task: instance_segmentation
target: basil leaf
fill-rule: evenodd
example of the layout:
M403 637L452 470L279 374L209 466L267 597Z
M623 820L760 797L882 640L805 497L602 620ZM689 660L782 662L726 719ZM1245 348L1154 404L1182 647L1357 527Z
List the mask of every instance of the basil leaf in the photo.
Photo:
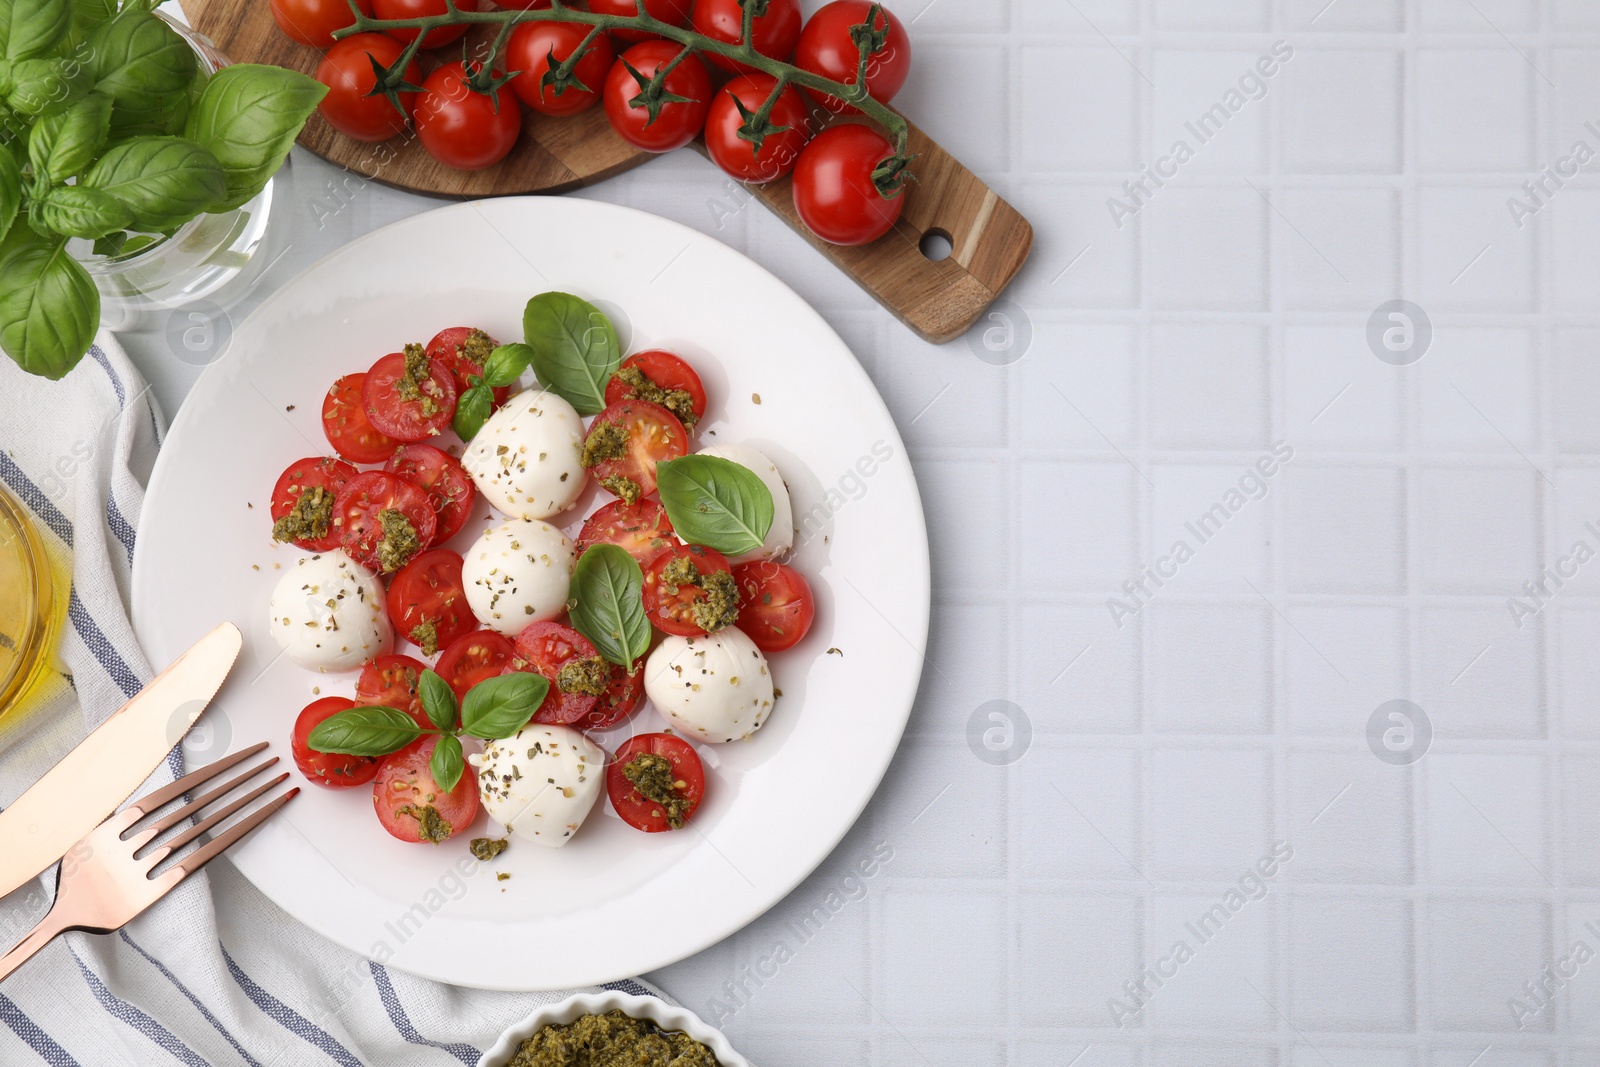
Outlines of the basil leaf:
M133 5L98 26L90 39L91 73L95 88L121 104L140 109L155 108L185 90L194 78L198 67L198 60L192 48L167 22Z
M448 793L456 787L464 773L465 765L461 742L454 734L444 734L439 737L431 756L429 770L437 786L444 792Z
M90 93L67 110L39 121L34 127L29 140L30 158L35 171L51 183L60 183L85 171L105 145L109 135L112 103L110 98L98 93Z
M452 422L452 428L463 441L470 441L482 428L494 411L492 390L481 379L474 376L476 383L459 396L457 409Z
M69 32L65 40L67 47L74 50L81 44L86 43L96 27L117 14L117 0L71 0L72 16Z
M0 40L4 46L4 57L11 60L27 59L47 54L65 37L71 25L73 10L70 0L0 0Z
M123 230L131 224L133 212L125 204L106 193L82 186L58 186L48 191L41 201L42 222L53 232L64 236L95 239Z
M114 145L97 160L79 184L102 190L128 205L134 211L133 227L153 232L166 232L190 220L223 197L226 187L221 165L209 151L193 141L177 137L140 137Z
M469 691L461 707L462 728L467 734L487 740L498 740L512 736L527 724L542 703L549 689L549 681L539 674L520 672L491 678L479 683Z
M571 294L552 292L533 297L524 309L524 338L533 352L532 365L540 384L571 402L581 415L595 415L605 408L604 391L607 383L622 363L622 351L616 332L608 318L592 305Z
M25 116L36 117L59 112L86 93L91 84L79 64L56 58L35 58L15 62L11 72L11 87L5 101L13 110Z
M483 381L492 388L504 388L515 384L532 363L534 356L532 349L526 344L513 343L501 346L492 351L484 365Z
M227 66L209 80L185 125L185 135L209 149L221 163L227 179L226 200L211 209L218 212L237 208L257 195L281 166L296 138L328 89L317 80L297 72L270 65L242 64Z
M21 165L9 151L0 150L0 242L4 241L17 217L21 205L22 185L22 176Z
M89 348L99 324L100 300L98 291L83 267L67 253L64 241L28 243L6 257L0 277L0 346L25 371L58 380L75 366Z
M307 743L310 748L319 752L373 757L387 755L406 747L421 735L421 729L411 716L397 709L384 706L362 706L352 708L329 717L311 731Z
M774 502L771 492L756 474L738 463L715 456L691 455L658 464L656 472L660 499L677 535L692 544L702 544L732 557L761 548L774 520Z
M458 706L455 694L449 683L434 671L430 669L423 671L419 679L418 693L425 711L435 726L442 730L453 730L457 725Z
M648 651L653 632L642 605L643 576L640 566L628 552L616 545L600 543L587 548L577 563L572 584L573 603L569 612L572 625L591 641L606 660L632 670L636 661Z
M172 93L152 103L135 105L121 102L115 102L111 115L110 128L112 139L119 141L130 137L151 136L176 136L181 134L192 107L192 99L185 93Z

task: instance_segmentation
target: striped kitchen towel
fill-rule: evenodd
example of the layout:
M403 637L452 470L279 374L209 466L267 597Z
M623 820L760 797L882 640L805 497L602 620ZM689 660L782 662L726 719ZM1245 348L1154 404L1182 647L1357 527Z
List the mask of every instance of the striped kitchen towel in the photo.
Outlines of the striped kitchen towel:
M164 1064L207 1065L472 1065L506 1027L565 994L502 994L448 987L389 970L327 942L274 906L224 861L189 881L122 932L110 935L69 933L0 985L0 1065L43 1062L54 1067ZM8 804L152 676L129 622L129 587L144 489L164 432L163 419L145 383L114 339L103 333L87 358L59 383L32 377L0 358L0 482L30 511L52 555L67 613L50 676L17 712L0 721L0 805ZM54 885L54 870L0 901L0 940L9 948L47 911ZM176 750L145 788L171 780L182 764ZM638 982L616 986L634 993L656 993Z

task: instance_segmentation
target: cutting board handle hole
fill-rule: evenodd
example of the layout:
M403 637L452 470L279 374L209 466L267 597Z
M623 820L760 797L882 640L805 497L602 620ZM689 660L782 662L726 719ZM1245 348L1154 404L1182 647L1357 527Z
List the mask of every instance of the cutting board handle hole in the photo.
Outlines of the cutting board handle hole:
M920 250L924 257L932 262L940 262L950 257L953 252L953 239L947 231L939 228L934 228L927 231L923 236L919 245Z

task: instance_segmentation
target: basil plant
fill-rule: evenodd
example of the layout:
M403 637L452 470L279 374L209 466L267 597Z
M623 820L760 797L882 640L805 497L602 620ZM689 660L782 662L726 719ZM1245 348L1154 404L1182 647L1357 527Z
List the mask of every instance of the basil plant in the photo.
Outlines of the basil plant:
M72 369L87 351L99 326L100 304L97 287L69 248L110 256L133 253L162 239L201 214L233 210L261 193L327 89L312 78L279 67L241 64L208 76L187 40L153 12L151 0L0 0L0 347L26 371L56 380Z

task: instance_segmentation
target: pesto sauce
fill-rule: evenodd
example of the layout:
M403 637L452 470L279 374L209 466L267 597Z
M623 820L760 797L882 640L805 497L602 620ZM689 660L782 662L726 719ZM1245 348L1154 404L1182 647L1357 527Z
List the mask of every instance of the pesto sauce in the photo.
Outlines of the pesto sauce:
M645 752L634 757L623 766L622 773L640 795L660 805L671 829L682 829L691 806L689 800L679 792L687 785L678 779L669 760L657 754Z
M457 352L466 360L481 369L485 367L488 358L496 346L494 341L484 330L473 328L457 348Z
M419 404L422 415L426 418L432 418L439 410L436 400L424 390L424 385L431 382L431 370L425 350L420 344L410 343L404 347L405 367L404 373L395 383L396 392L402 400Z
M610 667L606 661L597 657L574 657L562 665L557 674L556 685L561 692L581 694L598 697L606 694L610 681Z
M451 836L453 829L442 817L434 806L430 805L419 807L408 803L395 810L397 815L407 815L417 819L419 839L439 845Z
M382 572L391 573L400 569L423 548L415 529L403 513L394 509L385 509L379 512L379 520L383 532L377 547L377 557Z
M472 840L469 844L469 850L474 857L483 862L490 862L506 851L509 846L508 840L503 838L498 839L485 837L480 837Z
M273 524L273 536L275 540L287 542L319 540L327 536L332 522L334 498L323 486L311 486L303 489L291 510Z
M407 635L411 641L419 646L427 656L432 656L438 653L439 647L436 623L430 621L426 621L414 627Z
M697 421L691 395L685 390L670 390L662 388L635 365L620 368L614 375L628 387L624 399L636 399L661 406L676 416L686 429L692 429Z
M664 1031L649 1021L634 1019L617 1010L601 1015L586 1015L566 1025L547 1025L521 1045L508 1067L718 1067L718 1062L709 1048L684 1034Z
M718 571L705 576L700 584L706 595L694 603L691 610L695 621L708 633L713 633L735 623L739 614L740 592L737 582L728 571Z
M643 495L642 487L636 482L623 476L611 476L600 480L600 485L615 495L627 505L631 505L637 502Z
M626 430L614 422L597 422L591 429L585 440L580 459L581 465L586 468L592 467L603 461L622 457L627 451L628 437Z

